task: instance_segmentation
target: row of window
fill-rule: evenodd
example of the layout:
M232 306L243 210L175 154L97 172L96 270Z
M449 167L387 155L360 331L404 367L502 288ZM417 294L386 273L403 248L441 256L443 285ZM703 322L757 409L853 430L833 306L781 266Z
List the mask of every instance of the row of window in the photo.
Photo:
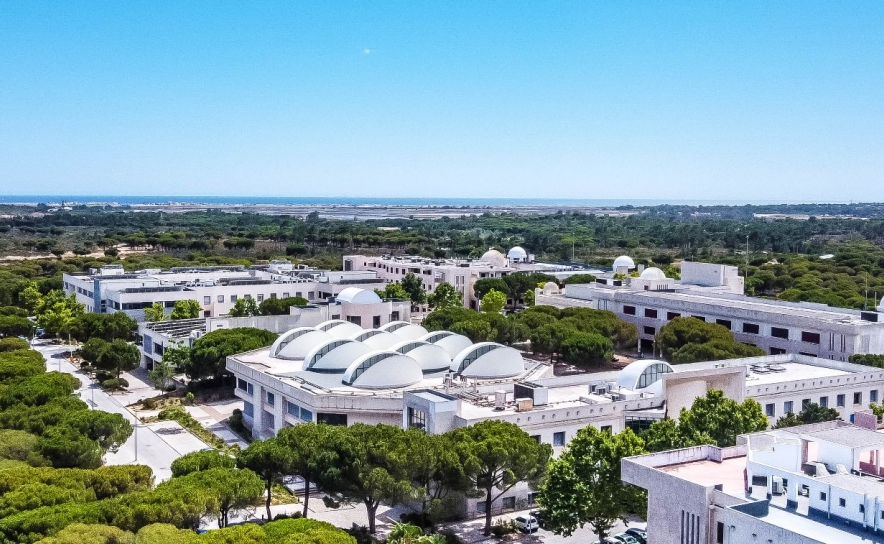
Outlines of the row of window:
M839 507L844 508L847 506L845 498L839 498L838 503ZM865 513L865 504L858 504L858 511L861 515ZM827 492L820 492L819 495L821 501L827 501ZM883 521L884 519L884 511L881 511L880 516Z
M302 421L309 422L313 422L313 415L312 411L306 409L290 401L287 401L287 413L292 416Z
M241 378L237 378L237 387L238 389L246 392L247 394L252 395L253 393L253 384L248 382Z
M820 344L821 340L820 334L806 331L801 331L801 341L807 343L816 344ZM742 327L742 333L756 335L760 334L760 325L753 323L743 322ZM791 337L788 329L779 327L771 327L771 336L776 338L787 339ZM644 308L644 318L658 319L658 310L649 308ZM623 305L623 314L637 316L637 307L629 305ZM715 319L715 323L723 326L733 331L733 325L731 320L723 319ZM666 320L670 321L678 317L682 317L682 314L675 312L667 312ZM654 327L645 327L645 334L654 334ZM691 317L705 321L708 320L703 316L695 315L691 315Z
M225 303L225 295L220 294L216 296L216 301L219 303ZM258 294L256 296L256 300L259 304L265 300L265 294ZM211 304L211 296L204 296L203 304L207 305ZM307 294L307 300L313 300L315 296L315 292L309 291ZM232 294L230 297L230 302L235 303L238 299L238 295ZM290 298L291 294L288 292L283 292L281 298ZM252 298L252 294L244 294L243 298L247 300ZM277 294L272 292L270 295L270 299L277 299ZM295 292L294 296L304 298L301 292Z
M775 403L769 403L765 405L765 414L769 417L776 417L776 407ZM783 414L796 413L793 401L785 401L783 404ZM863 392L853 392L853 405L863 405ZM836 397L836 407L841 408L846 406L846 394L838 394ZM869 392L869 402L874 403L878 402L879 396L878 390L873 390ZM818 403L822 408L827 408L829 404L829 396L821 396ZM801 409L805 408L811 403L811 399L806 398L801 400Z
M552 445L555 447L566 446L566 431L553 432L553 438ZM613 426L607 425L599 427L601 431L610 433L613 432L612 427ZM538 444L542 442L541 435L531 435L531 438L535 440Z

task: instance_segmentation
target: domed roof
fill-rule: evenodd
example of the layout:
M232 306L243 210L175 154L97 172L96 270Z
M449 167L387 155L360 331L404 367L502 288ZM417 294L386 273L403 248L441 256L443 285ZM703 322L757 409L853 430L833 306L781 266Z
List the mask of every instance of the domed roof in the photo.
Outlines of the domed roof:
M508 251L507 257L512 260L522 260L527 258L527 252L523 248L519 246L515 246Z
M336 297L336 301L341 302L345 302L355 304L375 304L383 302L378 295L373 291L368 290L355 287L348 287L341 291Z
M361 333L364 329L358 325L350 322L338 319L322 322L314 328L326 332L336 338L349 338L357 334Z
M374 351L357 358L345 371L342 381L344 385L367 389L379 389L407 387L416 383L423 378L423 373L417 361L410 357L394 351Z
M649 267L642 272L639 279L648 280L663 280L667 279L663 271L656 267Z
M294 360L302 360L316 345L333 340L334 337L323 331L308 327L300 327L288 331L282 334L272 345L270 349L270 356L276 358Z
M499 266L503 267L507 265L507 258L503 254L498 251L494 249L490 249L483 254L480 260L489 264L493 266Z
M482 342L470 346L460 352L453 360L450 368L452 372L466 378L495 379L515 376L524 371L524 362L519 352L513 348L492 342Z
M472 345L472 341L468 337L448 331L435 331L430 333L419 339L440 346L441 346L452 359L458 355L463 350Z
M343 373L354 360L373 350L363 343L347 339L336 339L316 345L304 358L304 369L316 372L336 372Z
M424 327L403 321L393 321L379 328L382 331L392 333L404 340L416 340L426 335L428 332Z
M542 292L545 294L559 294L560 290L557 283L549 281L545 283L542 288Z
M417 361L425 375L449 370L452 360L443 347L438 345L418 340L414 341L405 341L398 345L391 348L391 351L395 351L399 353L406 354Z
M615 269L624 267L630 269L635 268L635 264L632 258L628 256L623 255L618 257L614 260L613 267Z
M618 373L617 384L621 387L634 391L639 391L648 390L658 395L662 393L662 374L674 372L672 368L667 362L651 359L640 359L629 364Z

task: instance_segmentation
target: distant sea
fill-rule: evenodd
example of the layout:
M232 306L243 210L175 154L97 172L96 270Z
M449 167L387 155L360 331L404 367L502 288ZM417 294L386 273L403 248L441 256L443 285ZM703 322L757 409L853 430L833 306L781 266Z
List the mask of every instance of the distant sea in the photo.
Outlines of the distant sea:
M726 206L782 204L797 204L801 201L745 200L718 200L592 199L469 198L394 198L372 197L265 197L243 196L134 196L112 195L0 195L0 204L27 204L34 205L39 203L56 204L63 202L70 204L116 204L125 205L181 203L190 204L245 205L313 205L332 206L336 205L363 206L464 206L477 207L488 206L497 207L501 206L602 207L675 205L706 206L722 205Z

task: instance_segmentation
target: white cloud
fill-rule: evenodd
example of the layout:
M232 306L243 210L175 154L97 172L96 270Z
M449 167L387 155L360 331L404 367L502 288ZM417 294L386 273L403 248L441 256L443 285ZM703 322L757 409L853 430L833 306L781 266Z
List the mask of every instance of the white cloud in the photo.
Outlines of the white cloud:
M372 54L373 53L374 53L373 49L365 48L362 50L362 54L367 56Z

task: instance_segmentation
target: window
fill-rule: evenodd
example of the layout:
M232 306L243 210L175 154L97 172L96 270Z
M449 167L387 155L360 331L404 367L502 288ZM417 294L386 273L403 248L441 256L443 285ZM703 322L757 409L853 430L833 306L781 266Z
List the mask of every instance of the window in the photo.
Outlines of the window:
M658 316L658 311L655 309L646 308L644 311L644 316L647 318L651 318L656 319Z
M802 410L806 409L807 407L810 403L811 402L810 399L802 399L801 404Z
M692 317L701 321L705 322L706 320L707 319L703 316L693 315L690 317Z
M308 422L312 422L313 420L313 414L311 411L301 407L300 410L300 419L303 421Z
M814 333L802 331L801 336L802 342L810 343L815 344L820 344L820 333Z
M824 492L820 492L820 499L821 501L825 501L827 497L827 494Z
M294 416L295 418L299 418L300 416L300 407L297 405L291 402L287 402L287 413L290 415Z
M535 492L529 492L527 496L527 501L528 505L535 505L536 503L536 499L538 494Z
M600 427L602 428L600 429L602 432L606 432L610 434L612 434L612 426L610 425L605 425Z
M781 328L775 327L771 327L771 336L776 338L789 339L789 333L788 329Z
M839 506L842 507L846 507L846 499L842 498L839 498Z
M716 544L724 544L724 522L717 522L716 535Z
M733 329L732 328L732 324L730 320L720 319L716 319L716 323L725 327L729 330Z
M346 320L354 324L361 326L361 316L347 316Z
M860 504L859 507L859 513L865 513L865 509L864 504Z
M244 402L244 407L243 411L244 415L248 416L249 417L253 417L254 415L254 407L252 403L248 402Z
M217 302L219 303L223 303L225 298L225 296L223 295L217 295Z
M785 414L794 413L793 410L793 402L791 401L785 401L784 404L784 412Z
M282 298L290 298L290 293L288 292L283 292L282 294ZM300 293L298 293L298 296L300 296Z
M502 508L505 510L514 510L515 508L515 497L504 497L502 500Z
M871 391L870 392L870 402L874 402L877 403L878 401L878 390L873 390Z
M271 299L275 299L277 298L277 294L275 293L271 293L270 296Z
M862 393L860 392L855 392L853 396L853 404L862 404Z
M249 300L252 298L251 294L245 294L244 297L244 299Z
M766 416L770 417L774 417L775 415L775 404L773 403L767 403L765 407L765 412Z
M623 313L627 315L636 315L636 308L633 306L624 305L623 309Z
M836 406L839 407L844 407L845 405L845 395L843 394L838 394L836 398Z
M484 514L486 511L486 501L482 500L476 503L477 511L479 513Z
M317 423L324 423L330 425L343 426L347 426L347 415L345 414L321 413L317 413Z
M565 446L565 432L561 432L555 432L553 435L553 446Z
M680 317L680 314L676 312L668 312L667 315L667 320L671 321L672 320L678 317Z
M425 411L419 410L412 407L408 407L407 412L408 428L414 428L424 430L426 429L426 423L427 415Z
M257 302L259 303L263 302L264 298L264 295L262 294L258 294L257 297Z
M265 410L263 413L264 424L264 428L271 429L275 428L275 418L273 414Z
M238 298L236 294L232 294L231 296L230 294L230 301L231 303L235 303L236 302Z
M212 304L211 303L211 296L204 296L204 300L203 304L206 305Z
M655 335L656 331L654 327L650 326L643 326L644 334L649 335Z
M239 378L237 381L237 388L246 392L248 384L244 379Z
M541 442L541 435L531 435L530 438L532 438L536 443L540 444Z
M819 405L824 408L828 407L828 397L826 396L822 397L820 399Z
M267 392L266 395L267 400L267 404L272 406L275 405L275 396L272 392Z
M781 348L771 347L769 351L771 355L785 354L786 350Z
M742 328L742 332L748 334L759 334L760 328L758 324L748 323L743 323Z
M373 328L379 328L381 325L381 317L379 316L373 316Z

